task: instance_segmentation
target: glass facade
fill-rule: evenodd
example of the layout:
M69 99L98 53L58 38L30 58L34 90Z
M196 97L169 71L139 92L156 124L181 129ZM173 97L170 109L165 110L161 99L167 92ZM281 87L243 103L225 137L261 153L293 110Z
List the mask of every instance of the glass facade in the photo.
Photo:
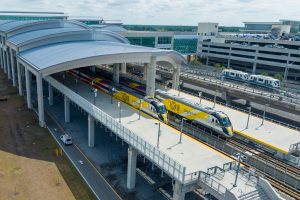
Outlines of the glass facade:
M300 21L296 21L282 20L283 24L286 25L290 25L291 27L290 32L293 33L298 33L300 30Z
M245 30L271 30L272 28L272 24L245 24Z
M172 37L158 37L158 44L171 44L172 40Z
M173 49L176 51L177 51L182 54L192 54L196 53L197 49L197 45L198 41L195 37L195 39L174 39L174 45Z
M127 37L128 41L129 39L130 44L135 45L143 46L148 47L155 47L155 37Z
M59 19L66 19L63 17L47 17L35 16L37 17L33 16L32 17L26 16L1 16L0 14L0 20L16 20L20 21L35 20L44 20Z

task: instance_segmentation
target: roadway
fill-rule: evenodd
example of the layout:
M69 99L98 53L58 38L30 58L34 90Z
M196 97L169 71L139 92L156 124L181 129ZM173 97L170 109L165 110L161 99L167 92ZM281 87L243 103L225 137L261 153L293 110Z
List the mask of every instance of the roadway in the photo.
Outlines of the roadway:
M61 147L73 165L82 177L86 183L90 188L98 200L121 200L121 198L114 190L105 179L98 171L94 166L82 152L76 144L68 146L63 145L59 138L60 135L65 134L64 130L55 119L51 116L49 112L46 111L45 119L48 129L54 138ZM80 164L79 161L83 161L83 164Z

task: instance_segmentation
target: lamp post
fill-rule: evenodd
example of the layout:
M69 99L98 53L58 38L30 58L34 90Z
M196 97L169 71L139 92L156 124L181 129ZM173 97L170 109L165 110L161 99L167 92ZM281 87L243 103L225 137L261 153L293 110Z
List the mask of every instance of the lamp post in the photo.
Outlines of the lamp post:
M201 105L202 97L202 92L200 92L198 93L199 97L200 103Z
M77 78L75 79L76 85L76 93L78 93L78 79Z
M263 117L261 125L263 125L265 120L266 110L267 106L269 106L269 104L265 104L263 115Z
M141 111L142 101L144 100L140 99L139 102L139 118L138 118L140 121Z
M93 100L95 106L95 103L97 95L97 89L93 88L92 92L94 92L94 102Z
M218 90L216 90L215 93L214 99L214 103L213 108L215 108L216 102L216 97Z
M233 187L237 187L237 180L240 168L241 156L241 154L239 153L236 154L238 158L238 163L236 172L235 181Z
M121 104L122 103L118 102L119 114L119 123L121 123Z
M251 113L251 107L252 109L251 105L249 108L248 106L249 111L248 116L246 129L248 129L249 122Z
M185 120L186 122L186 118L182 118L181 123L180 134L180 138L179 143L183 142L182 141L183 128L183 124Z
M160 122L154 124L158 125L158 131L157 144L157 148L159 148L159 143L160 139L159 141L161 133L159 132L161 132L160 127Z
M294 61L290 63L287 62L287 66L285 70L284 77L284 81L286 81L288 74L289 68L297 61Z

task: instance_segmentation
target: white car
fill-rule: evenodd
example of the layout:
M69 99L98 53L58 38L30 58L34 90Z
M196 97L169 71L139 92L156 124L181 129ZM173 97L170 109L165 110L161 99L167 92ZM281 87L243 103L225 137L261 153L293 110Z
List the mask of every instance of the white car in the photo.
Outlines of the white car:
M72 140L71 136L67 135L69 134L65 134L60 136L60 140L66 145L71 145L72 144Z

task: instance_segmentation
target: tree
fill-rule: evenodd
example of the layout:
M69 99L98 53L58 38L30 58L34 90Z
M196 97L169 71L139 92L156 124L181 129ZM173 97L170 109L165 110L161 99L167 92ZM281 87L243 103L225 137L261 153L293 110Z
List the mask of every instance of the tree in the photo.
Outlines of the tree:
M283 81L283 75L280 73L278 73L274 75L274 78L279 80L282 81Z
M216 63L212 66L214 67L214 72L220 72L224 70L225 68L226 70L226 66L221 65L223 64Z
M266 76L268 76L268 73L266 72L262 72L261 75Z

